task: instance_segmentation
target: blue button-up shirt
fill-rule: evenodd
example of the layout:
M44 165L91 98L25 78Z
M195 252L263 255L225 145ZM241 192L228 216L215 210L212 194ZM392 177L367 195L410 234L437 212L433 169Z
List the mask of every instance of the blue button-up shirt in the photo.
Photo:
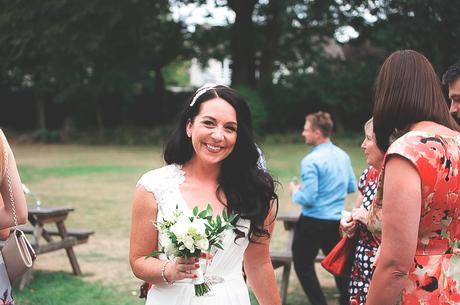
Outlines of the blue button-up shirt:
M346 195L356 191L356 183L354 174L349 156L341 149L331 142L327 142L315 146L304 158L301 163L301 188L292 193L292 201L302 206L302 215L318 219L329 220L340 220Z

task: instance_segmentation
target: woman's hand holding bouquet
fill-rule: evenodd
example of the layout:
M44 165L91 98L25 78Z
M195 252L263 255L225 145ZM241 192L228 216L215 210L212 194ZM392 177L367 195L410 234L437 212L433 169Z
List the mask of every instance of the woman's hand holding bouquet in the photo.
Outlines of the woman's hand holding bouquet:
M158 228L161 233L159 242L160 250L152 252L148 257L156 257L161 254L165 254L168 259L175 258L174 265L179 277L167 279L172 282L184 278L192 278L195 286L195 296L201 296L210 291L210 289L204 278L203 272L198 261L200 257L211 251L213 247L223 250L223 238L225 231L234 229L238 219L237 215L228 215L225 208L221 216L217 215L214 221L212 207L208 204L204 211L199 211L198 207L193 208L192 215L188 215L176 207L174 211L168 215L164 214L163 219L153 224ZM192 270L191 275L188 270Z

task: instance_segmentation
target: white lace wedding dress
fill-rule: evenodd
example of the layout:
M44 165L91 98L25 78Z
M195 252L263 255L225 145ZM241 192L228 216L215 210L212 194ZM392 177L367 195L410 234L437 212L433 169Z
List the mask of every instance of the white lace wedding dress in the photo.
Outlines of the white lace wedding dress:
M146 305L250 305L248 290L242 275L242 263L244 252L248 244L248 237L239 238L235 243L236 234L232 231L226 231L223 244L224 250L218 250L205 271L205 277L212 282L211 291L203 296L195 297L194 286L189 279L176 282L172 285L162 284L152 286L148 293ZM189 211L178 186L185 181L185 174L179 165L172 164L148 172L141 177L138 184L154 194L158 205L158 211L157 220L161 220L164 214L171 212L177 206L185 211ZM247 233L250 222L246 220L240 219L238 225L240 230ZM167 259L161 255L159 259Z

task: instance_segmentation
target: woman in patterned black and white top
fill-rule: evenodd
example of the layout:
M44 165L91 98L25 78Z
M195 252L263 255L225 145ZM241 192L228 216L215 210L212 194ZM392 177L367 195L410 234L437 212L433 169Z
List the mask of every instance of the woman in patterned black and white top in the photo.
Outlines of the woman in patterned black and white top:
M356 206L352 211L351 215L344 216L341 221L341 228L347 235L351 236L355 234L359 235L354 256L349 287L350 301L351 305L365 304L368 291L373 270L373 264L378 248L378 244L366 227L367 215L375 195L377 187L377 182L384 155L376 144L373 129L372 118L364 125L365 138L361 146L366 157L366 161L369 167L364 170L358 182L358 189L360 192L356 201Z

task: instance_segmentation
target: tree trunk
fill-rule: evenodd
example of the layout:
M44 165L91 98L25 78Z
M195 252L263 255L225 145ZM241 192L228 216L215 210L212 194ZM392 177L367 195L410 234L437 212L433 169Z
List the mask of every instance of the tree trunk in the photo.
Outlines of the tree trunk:
M272 85L273 81L274 65L275 59L277 55L281 36L284 25L284 21L286 14L287 5L285 0L270 0L268 7L267 24L264 30L265 41L262 45L262 52L260 60L259 73L260 71L259 86L260 89L268 87Z
M236 13L235 21L232 27L231 32L232 78L231 76L232 85L242 85L254 88L256 87L255 68L255 32L252 17L257 0L228 0L228 6Z
M36 112L37 128L40 130L45 130L46 128L46 120L45 105L45 101L43 97L38 97L36 104Z
M335 132L339 133L343 133L345 130L344 123L343 125L343 120L341 114L341 112L337 106L332 106L330 113L332 115Z
M102 103L99 98L96 100L97 110L96 108L96 112L97 118L96 116L97 123L97 125L98 135L101 140L103 137L104 126L103 115L103 107Z
M155 100L157 101L158 107L157 106L160 122L164 122L164 121L167 117L167 107L165 97L166 87L166 83L163 75L162 68L161 66L158 66L154 68L155 74L155 81L154 88Z

